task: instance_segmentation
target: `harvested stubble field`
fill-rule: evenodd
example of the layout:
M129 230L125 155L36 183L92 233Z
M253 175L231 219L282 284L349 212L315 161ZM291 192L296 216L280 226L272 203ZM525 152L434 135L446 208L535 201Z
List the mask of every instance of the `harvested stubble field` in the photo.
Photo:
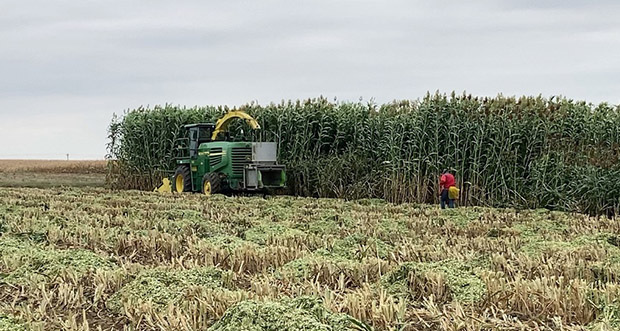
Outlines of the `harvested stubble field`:
M620 221L542 210L513 210L470 208L442 211L433 206L409 204L394 205L377 200L346 201L333 199L278 197L271 198L182 195L160 195L148 192L129 191L117 192L96 188L47 189L11 188L0 190L0 330L99 330L116 329L139 330L446 330L617 329L620 325L620 247Z
M107 161L103 160L75 160L71 161L61 160L20 160L0 159L0 186L19 187L36 187L43 188L61 186L88 186L101 187L105 185L105 178L107 171Z

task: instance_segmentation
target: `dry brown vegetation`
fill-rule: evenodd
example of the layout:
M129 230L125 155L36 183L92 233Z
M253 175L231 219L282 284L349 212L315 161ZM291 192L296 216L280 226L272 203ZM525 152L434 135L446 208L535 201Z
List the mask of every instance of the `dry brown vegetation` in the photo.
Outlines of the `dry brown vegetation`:
M37 187L41 188L67 186L84 187L101 187L105 185L105 179L107 168L107 161L103 160L82 160L76 161L54 160L0 160L0 187Z
M0 190L0 330L42 329L93 330L101 329L164 330L241 330L302 330L482 330L495 329L518 330L612 330L620 327L620 224L619 220L540 210L470 208L442 211L433 206L409 204L395 205L376 200L346 202L342 200L283 197L269 198L184 195L162 195L139 191L113 192L101 189L7 189Z
M22 160L0 159L0 172L5 172L48 173L54 173L91 174L105 174L107 170L107 161L103 160Z

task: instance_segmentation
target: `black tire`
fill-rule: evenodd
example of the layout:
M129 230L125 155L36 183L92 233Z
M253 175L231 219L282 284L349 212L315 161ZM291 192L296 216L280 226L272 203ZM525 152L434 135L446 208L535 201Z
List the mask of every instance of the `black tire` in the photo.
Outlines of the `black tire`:
M218 193L220 193L222 189L221 184L221 180L218 174L216 173L208 173L203 176L203 178L201 188L201 192L206 195L210 195ZM208 187L210 187L210 192L207 192L207 183L209 184Z
M190 170L188 166L179 166L175 172L175 175L173 176L173 180L171 184L173 192L178 192L176 193L183 192L192 192L192 183L191 174ZM181 176L182 185L183 187L181 192L177 186L177 182L179 176Z

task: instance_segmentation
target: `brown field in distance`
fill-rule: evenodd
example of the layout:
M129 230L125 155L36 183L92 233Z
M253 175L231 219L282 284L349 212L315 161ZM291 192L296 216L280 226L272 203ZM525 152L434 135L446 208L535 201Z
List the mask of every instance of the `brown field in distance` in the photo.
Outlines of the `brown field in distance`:
M107 161L103 160L72 160L68 161L64 160L22 160L0 159L0 172L30 172L53 173L78 173L83 174L98 173L105 174L106 171Z
M61 186L100 187L105 185L105 176L107 169L107 161L103 160L30 160L0 159L0 186L11 187L36 187L43 188Z

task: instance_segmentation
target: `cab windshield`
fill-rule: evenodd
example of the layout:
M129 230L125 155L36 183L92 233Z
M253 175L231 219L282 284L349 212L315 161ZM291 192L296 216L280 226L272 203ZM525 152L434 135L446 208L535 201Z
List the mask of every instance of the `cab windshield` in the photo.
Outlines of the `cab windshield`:
M211 136L212 132L211 128L204 127L200 127L202 128L199 128L199 134L198 139L199 143L212 141L211 140Z

